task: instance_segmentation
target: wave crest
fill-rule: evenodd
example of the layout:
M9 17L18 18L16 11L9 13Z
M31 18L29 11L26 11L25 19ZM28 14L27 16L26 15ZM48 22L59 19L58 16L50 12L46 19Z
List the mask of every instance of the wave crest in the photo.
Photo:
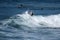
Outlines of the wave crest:
M35 27L60 27L60 14L56 15L44 16L37 16L33 15L35 16L31 16L27 13L29 13L29 11L27 11L22 14L18 14L14 16L10 17L11 18L4 21L2 21L3 25L14 26L12 25L18 26L22 26L20 25L24 26Z

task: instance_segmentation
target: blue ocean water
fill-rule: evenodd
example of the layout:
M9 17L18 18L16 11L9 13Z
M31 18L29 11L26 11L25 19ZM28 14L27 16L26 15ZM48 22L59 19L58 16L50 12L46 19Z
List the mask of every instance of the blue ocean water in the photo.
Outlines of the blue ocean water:
M48 0L50 1L46 0L0 0L0 40L60 40L60 0ZM32 11L34 15L32 16L29 15L30 12L28 11Z

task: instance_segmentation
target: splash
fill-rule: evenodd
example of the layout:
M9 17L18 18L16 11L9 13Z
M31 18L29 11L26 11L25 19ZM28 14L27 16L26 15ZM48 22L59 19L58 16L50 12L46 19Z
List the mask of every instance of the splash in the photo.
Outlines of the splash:
M37 15L31 16L29 15L29 11L28 11L24 12L25 13L15 15L4 21L2 21L2 25L8 25L6 26L17 25L21 25L19 26L23 25L22 26L35 27L60 27L60 14L56 15L44 16L39 15L41 16L35 16Z

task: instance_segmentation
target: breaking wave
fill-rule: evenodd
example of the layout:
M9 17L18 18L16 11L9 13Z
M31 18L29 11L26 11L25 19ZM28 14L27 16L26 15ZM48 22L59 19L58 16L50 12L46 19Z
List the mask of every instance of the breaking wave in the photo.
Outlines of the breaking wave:
M26 11L21 14L18 14L13 16L8 19L4 20L0 22L0 26L21 26L34 27L60 27L60 14L56 15L45 16L37 15L30 16L29 13L29 11Z

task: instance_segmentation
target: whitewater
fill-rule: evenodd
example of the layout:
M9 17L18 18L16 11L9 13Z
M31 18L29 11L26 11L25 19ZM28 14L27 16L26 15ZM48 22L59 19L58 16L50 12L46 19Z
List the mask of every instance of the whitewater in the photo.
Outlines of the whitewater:
M0 0L0 40L60 40L60 0ZM31 10L34 15L32 16L28 13L32 13L30 12Z
M39 15L35 15L31 16L29 15L29 11L28 10L26 11L21 14L17 14L13 16L8 19L6 19L0 22L1 24L1 26L7 26L5 25L9 26L11 25L7 25L13 23L12 26L14 24L15 26L16 24L19 25L25 26L23 25L30 27L60 27L60 14L54 15L45 16Z
M60 40L60 28L59 30L60 26L59 23L60 25L60 14L56 15L51 15L47 16L37 15L30 16L29 13L28 9L27 11L26 11L21 14L17 14L12 16L8 19L2 20L0 22L0 40ZM48 28L47 29L47 27L48 27ZM51 28L50 29L50 27L51 27Z

